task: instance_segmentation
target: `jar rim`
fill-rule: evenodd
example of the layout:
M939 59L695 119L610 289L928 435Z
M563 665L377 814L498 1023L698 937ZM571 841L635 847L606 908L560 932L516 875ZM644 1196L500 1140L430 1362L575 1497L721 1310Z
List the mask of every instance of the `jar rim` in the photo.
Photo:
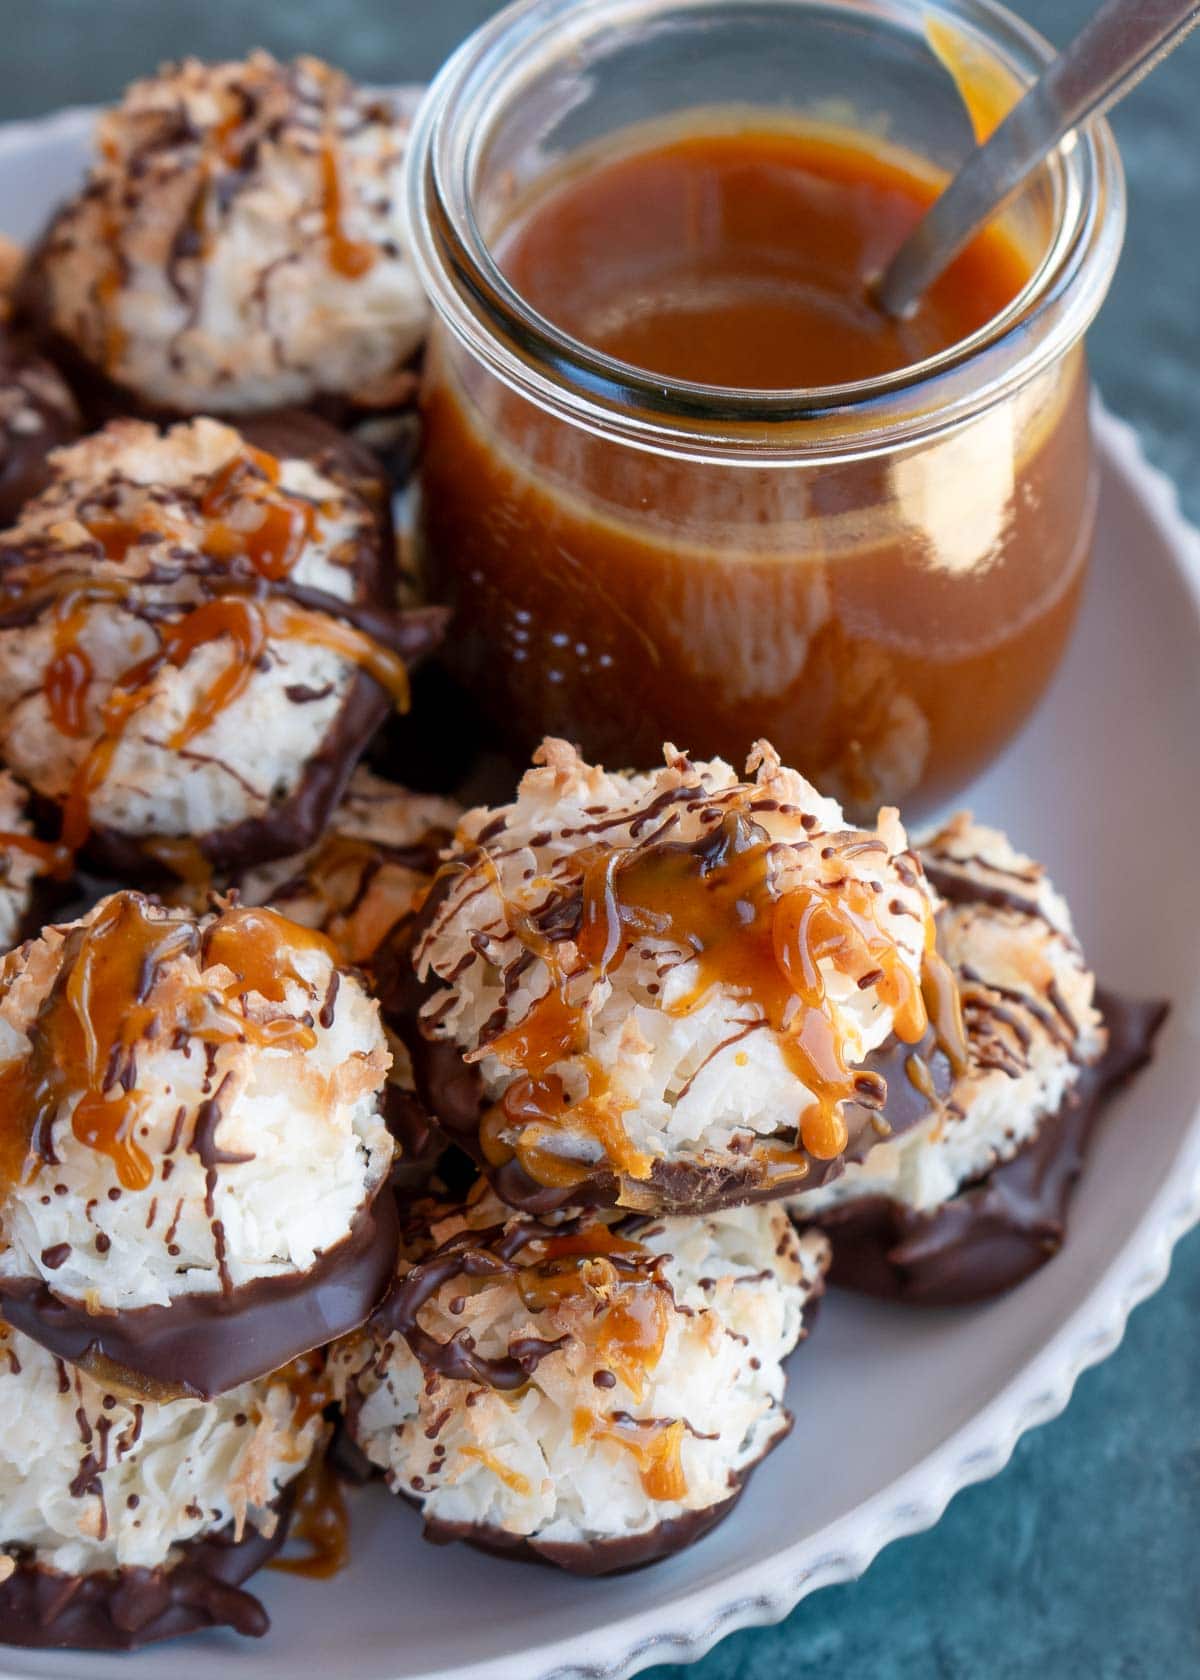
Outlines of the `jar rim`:
M461 344L512 390L576 425L657 452L708 461L743 456L759 465L805 458L853 459L933 436L990 407L1059 359L1083 336L1103 301L1119 256L1125 225L1124 177L1114 136L1105 118L1095 119L1067 138L1048 162L1055 202L1055 222L1047 249L1023 288L1003 310L968 337L923 361L879 377L840 385L749 391L663 377L596 350L540 314L503 275L474 213L471 180L487 137L486 116L535 62L568 57L580 39L660 15L701 12L724 0L515 0L461 44L432 82L414 121L407 164L407 207L410 241L423 285L439 317ZM1048 40L996 0L833 0L850 13L922 32L929 17L967 27L1024 88L1055 54ZM768 0L779 11L830 10L830 0Z

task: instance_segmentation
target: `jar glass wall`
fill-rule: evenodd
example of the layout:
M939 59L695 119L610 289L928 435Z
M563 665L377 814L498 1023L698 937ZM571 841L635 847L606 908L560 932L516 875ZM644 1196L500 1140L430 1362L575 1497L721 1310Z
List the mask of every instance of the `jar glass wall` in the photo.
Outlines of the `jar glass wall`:
M681 135L797 130L851 134L930 173L951 171L986 124L1037 74L1049 48L1004 11L976 0L590 0L524 0L467 43L435 82L416 127L410 163L410 207L418 259L437 314L429 353L417 547L430 593L455 607L448 662L519 758L546 733L562 734L610 766L653 764L663 742L739 763L759 736L857 812L899 800L926 807L964 785L1012 735L1037 700L1062 654L1086 572L1097 495L1082 336L1105 292L1121 242L1124 194L1111 134L1103 123L1082 132L1006 213L1006 234L1024 258L1025 284L995 317L945 352L881 378L831 388L742 390L650 375L595 350L540 315L505 272L505 235L559 184L622 154Z

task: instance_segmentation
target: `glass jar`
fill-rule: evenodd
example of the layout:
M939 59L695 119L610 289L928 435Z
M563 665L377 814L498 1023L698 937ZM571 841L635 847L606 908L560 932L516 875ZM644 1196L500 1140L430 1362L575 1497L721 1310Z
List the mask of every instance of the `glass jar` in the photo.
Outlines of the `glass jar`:
M431 594L455 607L446 660L515 757L524 759L544 733L563 735L611 767L648 767L665 743L739 764L760 736L858 815L898 801L920 812L961 788L999 751L1034 706L1060 659L1080 598L1094 526L1097 487L1082 336L1104 296L1121 246L1124 204L1120 164L1106 123L1080 130L1005 212L1007 233L1026 255L1027 281L1006 309L948 351L886 377L817 389L743 390L663 379L589 348L536 312L505 275L496 247L519 209L567 171L586 170L637 135L815 123L871 137L946 174L974 144L974 126L1012 103L1052 50L1016 17L984 0L520 0L471 38L446 65L426 97L410 146L409 205L416 255L435 313L427 370L416 550Z

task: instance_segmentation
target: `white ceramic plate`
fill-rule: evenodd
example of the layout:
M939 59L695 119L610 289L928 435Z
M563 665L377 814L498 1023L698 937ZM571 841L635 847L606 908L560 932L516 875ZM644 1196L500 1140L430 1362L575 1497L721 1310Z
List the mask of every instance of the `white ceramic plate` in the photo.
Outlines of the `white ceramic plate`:
M934 1524L957 1489L1000 1471L1022 1432L1061 1411L1080 1372L1115 1348L1130 1310L1164 1280L1173 1243L1200 1215L1200 904L1193 846L1200 820L1200 535L1183 524L1171 487L1143 461L1131 430L1103 414L1097 419L1105 467L1098 556L1082 623L1063 672L1032 727L972 796L977 814L1008 827L1020 845L1046 861L1071 900L1086 948L1109 983L1132 992L1169 995L1175 1005L1156 1061L1108 1116L1077 1198L1071 1240L1064 1253L1010 1297L982 1309L914 1312L836 1296L825 1305L817 1336L792 1364L793 1435L760 1472L733 1517L691 1552L633 1577L592 1583L422 1542L416 1515L376 1489L355 1498L352 1567L330 1584L266 1574L260 1584L275 1626L259 1645L220 1635L126 1657L0 1651L0 1680L101 1680L170 1674L173 1680L207 1680L219 1671L252 1680L615 1680L657 1662L696 1659L732 1629L779 1619L812 1589L859 1575L888 1541ZM0 129L0 230L25 239L80 172L89 115L69 112L46 123Z

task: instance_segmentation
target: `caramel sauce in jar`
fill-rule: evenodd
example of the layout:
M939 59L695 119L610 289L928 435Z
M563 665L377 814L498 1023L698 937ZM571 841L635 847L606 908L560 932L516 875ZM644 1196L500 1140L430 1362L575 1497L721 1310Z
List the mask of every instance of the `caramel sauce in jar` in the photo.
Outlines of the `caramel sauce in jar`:
M640 767L657 761L663 741L739 764L759 736L859 816L896 800L919 812L960 787L990 760L1031 710L1058 662L1077 609L1091 539L1095 490L1084 357L1078 345L960 423L939 424L932 378L927 432L893 449L854 442L839 448L837 407L771 424L774 459L705 457L699 422L678 452L646 447L530 400L435 328L426 391L418 549L431 593L457 610L445 657L520 759L548 732L573 739L592 760ZM924 367L986 331L1021 295L1038 263L1006 221L991 225L953 264L909 321L890 322L872 304L869 284L943 184L916 159L854 132L761 123L691 132L642 130L565 164L497 213L489 245L517 296L574 342L660 380L664 392L710 386L715 416L723 393L810 394Z

